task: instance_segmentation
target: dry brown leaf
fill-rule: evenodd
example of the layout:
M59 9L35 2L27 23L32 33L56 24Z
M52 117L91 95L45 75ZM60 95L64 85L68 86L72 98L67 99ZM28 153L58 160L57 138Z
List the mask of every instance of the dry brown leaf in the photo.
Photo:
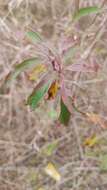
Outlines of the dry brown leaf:
M54 99L58 91L59 87L59 85L58 81L55 80L51 85L48 91L48 99L47 97L48 100L53 99Z

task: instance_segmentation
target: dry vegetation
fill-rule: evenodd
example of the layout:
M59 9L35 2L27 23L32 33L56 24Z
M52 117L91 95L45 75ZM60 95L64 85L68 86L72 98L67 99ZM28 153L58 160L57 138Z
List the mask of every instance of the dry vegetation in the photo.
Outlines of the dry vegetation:
M95 121L95 118L88 119L74 110L70 121L69 126L60 126L49 116L50 108L54 102L49 101L48 105L43 104L33 112L25 104L26 97L31 93L32 86L27 79L26 74L22 74L11 86L9 93L4 95L0 95L0 190L37 190L41 187L47 190L107 190L107 123L107 115L106 117L107 109L107 29L107 12L95 15L91 15L83 18L77 23L73 24L71 20L71 16L78 7L78 1L74 0L0 0L0 84L6 75L12 68L16 64L22 61L23 59L35 54L35 46L28 41L25 36L26 31L30 29L39 31L46 38L46 42L58 49L61 45L62 36L71 36L73 40L77 40L78 49L72 57L72 63L79 63L83 61L91 64L96 63L100 69L96 72L92 73L78 73L73 74L69 71L67 72L66 81L68 89L72 95L76 93L77 100L76 103L83 112L90 112L98 114L98 115L102 119ZM61 175L61 180L57 182L49 176L45 174L44 169L48 162L54 163L57 167ZM80 7L91 6L96 5L107 9L107 2L103 0L80 0ZM58 141L57 149L49 156L43 153L43 149L54 140ZM96 135L99 141L92 147L84 145L85 139L91 137L92 135Z

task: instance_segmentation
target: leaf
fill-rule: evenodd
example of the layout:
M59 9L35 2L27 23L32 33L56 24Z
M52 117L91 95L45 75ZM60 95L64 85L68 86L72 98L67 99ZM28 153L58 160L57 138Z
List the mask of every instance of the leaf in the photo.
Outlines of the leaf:
M61 176L57 169L56 168L50 161L47 166L45 168L45 173L54 179L54 180L59 181L61 180Z
M51 156L54 152L57 147L58 143L55 141L51 143L44 149L43 153L44 152L47 156Z
M40 190L45 190L45 189L41 187L42 188L37 189Z
M107 171L107 154L103 154L105 155L101 155L100 160L100 169L103 171Z
M27 101L27 105L30 105L32 109L35 109L40 101L44 96L47 92L49 88L50 84L50 82L49 82L46 84L44 84L44 81L41 81L36 87L33 91L31 95L28 97Z
M24 70L32 67L32 66L37 64L41 62L42 61L38 58L30 58L32 59L25 60L21 63L15 66L16 67L12 70L14 71L12 71L7 75L3 84L1 88L0 87L0 92L1 94L4 90L4 89L9 87L10 83L16 79L19 75L20 73L24 71Z
M50 99L54 99L56 95L59 88L59 85L58 81L55 80L51 85L48 91L48 95L47 99L50 100Z
M84 145L87 146L92 147L96 144L98 143L98 138L94 135L86 139L85 140Z
M73 20L77 21L77 19L78 21L81 17L86 16L90 14L91 14L95 13L93 14L101 12L101 8L96 7L98 6L94 6L92 7L87 7L79 9L78 12L76 12L73 16Z
M71 113L69 111L62 98L61 99L61 103L60 107L61 105L61 110L59 118L60 122L65 125L68 125L70 118Z
M19 64L15 66L15 71L19 72L19 73L25 70L26 69L33 67L32 66L37 64L41 62L41 60L39 58L35 57L36 58L31 58L27 60L26 60Z
M42 40L42 38L38 32L28 31L26 34L28 38L34 42L34 43L39 42L43 41Z
M48 70L47 69L45 65L41 64L40 64L36 66L29 75L29 80L35 80L33 81L37 80L39 75L44 72Z

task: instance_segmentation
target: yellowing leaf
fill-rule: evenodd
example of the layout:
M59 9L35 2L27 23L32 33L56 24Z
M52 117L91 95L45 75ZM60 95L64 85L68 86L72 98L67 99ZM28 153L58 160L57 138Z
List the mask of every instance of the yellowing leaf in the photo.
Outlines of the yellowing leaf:
M54 99L56 95L59 88L59 84L58 81L55 80L51 85L48 91L48 98L46 99L50 99L48 100L53 99Z
M85 146L93 147L97 142L98 144L98 139L94 134L93 136L86 139L84 143Z
M45 190L45 189L41 187L42 188L37 189L40 190Z
M103 128L107 128L106 127L103 120L98 114L92 113L86 113L87 117L88 115L89 120L93 122L95 124L101 124L99 125Z
M32 58L25 60L21 63L15 66L11 72L9 72L9 73L6 77L4 82L0 88L0 93L4 93L5 91L5 89L9 88L9 86L22 72L33 67L34 66L40 64L41 61L42 60L36 57L34 58Z
M48 164L45 168L45 173L55 180L58 181L62 180L61 179L61 176L57 169L56 168L52 163L48 163Z
M38 64L40 65L37 65L29 75L29 80L35 80L33 81L37 80L40 74L47 71L47 69L45 65L42 64Z

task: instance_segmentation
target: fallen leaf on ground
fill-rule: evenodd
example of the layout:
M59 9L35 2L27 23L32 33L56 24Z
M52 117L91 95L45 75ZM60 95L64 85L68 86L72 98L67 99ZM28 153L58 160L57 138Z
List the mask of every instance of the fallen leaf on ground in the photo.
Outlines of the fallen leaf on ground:
M89 138L85 139L84 144L86 146L92 147L96 144L98 143L98 137L97 139L96 135L92 135L94 136L88 137Z
M49 162L47 166L45 168L45 173L55 180L58 181L62 180L61 179L61 175L60 174L54 165L50 162Z

